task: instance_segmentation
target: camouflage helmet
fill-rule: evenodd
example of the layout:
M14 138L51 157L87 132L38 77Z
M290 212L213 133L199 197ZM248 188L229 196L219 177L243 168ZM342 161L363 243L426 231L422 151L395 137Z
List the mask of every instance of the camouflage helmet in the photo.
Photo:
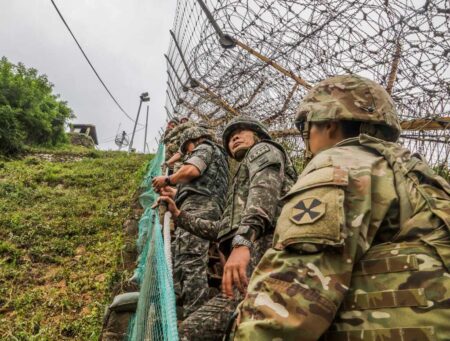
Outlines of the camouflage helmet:
M396 141L400 135L401 129L395 105L391 97L383 87L371 80L355 75L343 75L329 78L320 82L312 88L304 98L298 109L295 121L297 128L302 131L302 126L307 122L335 121L346 120L363 122L362 132L372 132L379 137L389 141Z
M176 117L174 117L170 119L167 124L173 123L177 125L180 123L179 119Z
M256 119L252 117L243 115L236 117L229 122L225 127L222 137L224 148L231 157L232 155L228 147L229 140L233 132L238 129L245 129L253 131L263 139L271 140L272 139L265 125Z
M209 123L209 122L202 120L200 121L198 121L197 124L199 127L206 129L211 129L211 127Z
M183 131L180 138L180 149L182 153L186 152L185 148L187 147L187 143L190 141L203 137L210 139L211 139L211 133L207 130L201 127L197 126L193 126Z

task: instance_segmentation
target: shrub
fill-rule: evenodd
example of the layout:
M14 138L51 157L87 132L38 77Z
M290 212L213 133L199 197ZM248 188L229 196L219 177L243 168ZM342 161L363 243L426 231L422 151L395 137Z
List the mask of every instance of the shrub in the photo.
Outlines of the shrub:
M48 81L47 76L38 74L37 69L27 68L22 64L14 65L4 57L0 61L0 154L13 154L19 152L25 145L53 145L66 141L64 127L67 120L74 117L72 111L65 102L60 100L58 95L53 94L53 84Z

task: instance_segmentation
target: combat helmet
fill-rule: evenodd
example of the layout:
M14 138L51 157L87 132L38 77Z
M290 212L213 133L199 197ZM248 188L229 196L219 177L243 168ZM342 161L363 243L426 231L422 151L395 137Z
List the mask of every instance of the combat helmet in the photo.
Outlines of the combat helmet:
M401 132L401 129L395 105L391 97L384 88L375 82L360 76L354 75L343 75L329 78L320 82L312 88L304 98L298 109L295 121L296 127L302 132L308 154L309 152L309 134L310 122L339 121L344 120L362 122L361 128L361 132L392 142L396 142Z
M183 116L179 118L179 122L181 123L185 123L189 121L190 120L188 116Z
M271 140L272 139L265 125L256 119L252 117L244 115L236 117L229 122L225 127L222 137L224 147L228 155L232 156L231 152L228 147L229 140L233 132L238 129L247 129L253 131L263 139Z
M176 117L171 118L168 122L168 124L173 123L175 123L177 126L180 122L180 120Z
M211 133L207 130L203 128L198 126L194 126L187 129L182 132L180 139L180 149L182 153L186 153L186 147L188 142L192 140L195 140L202 137L206 138L211 139Z

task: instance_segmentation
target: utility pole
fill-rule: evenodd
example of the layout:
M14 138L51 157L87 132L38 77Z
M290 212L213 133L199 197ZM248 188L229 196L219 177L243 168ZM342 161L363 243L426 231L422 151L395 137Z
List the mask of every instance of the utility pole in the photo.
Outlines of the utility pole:
M145 153L146 148L147 144L147 136L148 120L149 111L149 107L147 104L146 119L145 129L144 144L144 155Z
M137 125L139 118L142 102L146 102L150 101L150 98L148 92L145 92L140 95L140 99L139 106L136 119L134 123L134 126L132 135L128 151L130 153L132 150L133 143L135 135Z

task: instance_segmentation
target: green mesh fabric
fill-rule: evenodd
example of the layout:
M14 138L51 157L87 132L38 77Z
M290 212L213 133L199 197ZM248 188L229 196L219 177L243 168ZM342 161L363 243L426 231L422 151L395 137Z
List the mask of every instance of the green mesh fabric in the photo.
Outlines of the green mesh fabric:
M130 321L128 332L126 340L132 341L151 340L178 340L176 311L172 275L165 257L162 231L158 211L150 208L157 196L151 185L151 179L155 176L161 175L161 165L164 159L164 146L161 144L155 157L149 165L147 173L141 185L144 190L140 197L140 203L145 210L139 223L139 230L137 246L140 253L136 270L133 278L140 286L140 293L136 312Z

